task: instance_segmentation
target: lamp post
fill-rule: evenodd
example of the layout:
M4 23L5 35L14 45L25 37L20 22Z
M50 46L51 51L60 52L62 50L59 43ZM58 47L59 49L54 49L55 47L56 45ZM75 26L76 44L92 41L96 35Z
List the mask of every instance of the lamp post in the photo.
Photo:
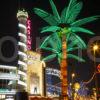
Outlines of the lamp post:
M75 73L72 73L72 82L74 77L75 77Z
M98 95L98 85L96 73L97 72L96 67L96 61L95 56L96 58L96 52L99 48L97 44L96 43L93 47L94 60L94 65L95 77L95 81L96 93L96 98Z
M74 83L75 73L73 73L71 74L72 82L72 86L71 84L72 88L72 100L74 100Z

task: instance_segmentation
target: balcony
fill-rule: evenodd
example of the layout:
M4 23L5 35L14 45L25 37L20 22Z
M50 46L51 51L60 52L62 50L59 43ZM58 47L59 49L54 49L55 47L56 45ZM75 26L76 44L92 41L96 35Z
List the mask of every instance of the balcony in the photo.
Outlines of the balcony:
M18 44L19 46L24 48L25 52L27 49L27 45L26 44L22 42L18 42Z
M3 80L18 80L18 78L19 80L18 75L9 73L0 73L0 79Z
M20 36L20 41L24 42L25 44L27 40L27 36L24 34L20 32L20 33L17 34Z
M27 54L23 52L19 51L18 50L18 54L24 57L25 58L27 58Z
M27 68L27 64L24 62L19 60L18 63L20 65Z
M25 29L26 30L27 29L25 25L20 23L17 25L21 28Z
M27 77L27 74L24 72L20 70L18 70L18 74L23 75L25 77Z
M4 69L11 70L16 70L17 69L16 66L10 66L4 65L0 65L0 69Z
M27 87L27 84L24 82L20 80L18 80L18 84L23 86Z

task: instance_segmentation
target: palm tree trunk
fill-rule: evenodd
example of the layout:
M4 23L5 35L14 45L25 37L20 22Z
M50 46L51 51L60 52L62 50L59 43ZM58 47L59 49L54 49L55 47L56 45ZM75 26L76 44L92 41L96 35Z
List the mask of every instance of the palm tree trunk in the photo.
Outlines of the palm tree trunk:
M61 100L68 100L68 86L67 73L68 73L67 70L67 60L66 62L67 58L67 52L66 51L67 49L66 36L64 33L62 36L62 56L60 68L61 68L61 90L62 88L61 92L62 98Z

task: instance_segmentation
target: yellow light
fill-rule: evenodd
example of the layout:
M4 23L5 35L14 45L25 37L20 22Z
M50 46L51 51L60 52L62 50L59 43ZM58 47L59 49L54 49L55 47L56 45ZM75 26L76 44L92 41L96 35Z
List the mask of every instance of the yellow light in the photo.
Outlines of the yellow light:
M93 48L94 51L98 50L98 45L94 45Z
M76 74L72 73L72 77L75 77L75 75Z
M75 89L78 90L80 89L80 84L79 83L75 83L74 86Z
M72 83L70 83L70 86L72 86Z

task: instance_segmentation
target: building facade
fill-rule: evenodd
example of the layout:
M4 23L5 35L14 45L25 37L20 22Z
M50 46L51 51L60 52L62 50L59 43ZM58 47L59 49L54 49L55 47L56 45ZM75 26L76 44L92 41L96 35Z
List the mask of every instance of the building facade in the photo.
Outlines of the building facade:
M28 93L32 95L37 95L44 96L45 87L44 86L44 70L45 64L42 60L41 62L41 55L39 53L31 51L27 51L28 60L27 65L28 66L27 69L28 67L27 72L27 82L28 88L27 86L28 90Z
M0 100L6 100L8 97L9 95L11 99L12 98L14 98L14 96L16 92L17 80L18 80L17 67L15 66L1 65L0 66ZM12 99L13 100L15 99Z
M28 13L24 10L19 10L17 14L18 22L19 31L18 34L19 38L18 45L18 71L19 79L17 84L19 85L17 86L19 91L27 90L27 73L26 75L27 71L27 53L26 55L27 47L27 25Z

